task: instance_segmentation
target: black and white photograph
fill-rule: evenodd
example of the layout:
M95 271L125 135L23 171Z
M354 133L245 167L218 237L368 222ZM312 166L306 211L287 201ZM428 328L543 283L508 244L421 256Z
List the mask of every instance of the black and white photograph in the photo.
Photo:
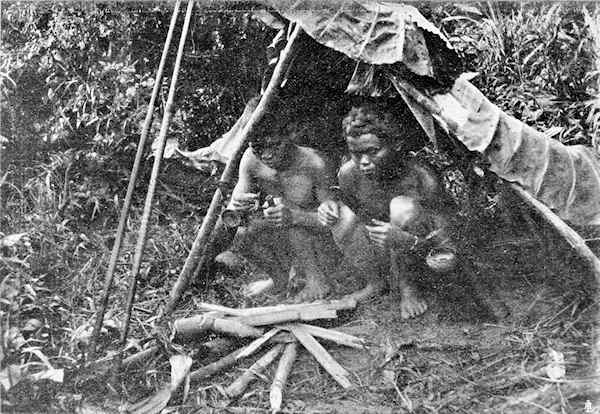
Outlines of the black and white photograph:
M0 413L152 414L189 413L435 414L439 413L600 414L600 2L569 1L189 0L103 1L1 1L0 11Z

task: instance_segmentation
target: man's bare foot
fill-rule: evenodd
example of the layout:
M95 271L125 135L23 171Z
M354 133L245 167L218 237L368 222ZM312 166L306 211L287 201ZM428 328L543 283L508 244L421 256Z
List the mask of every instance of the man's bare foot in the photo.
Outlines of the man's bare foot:
M375 283L369 283L366 287L362 289L352 293L345 296L345 298L353 299L357 301L357 302L361 302L366 300L383 292L385 286L383 282L377 282Z
M294 299L294 302L299 303L308 302L312 302L317 300L324 299L330 291L330 287L327 283L313 280L308 280L306 284L302 290L298 293Z
M401 301L400 305L401 317L404 319L415 317L424 313L427 309L427 305L425 301L419 298L413 288L405 287L401 293Z

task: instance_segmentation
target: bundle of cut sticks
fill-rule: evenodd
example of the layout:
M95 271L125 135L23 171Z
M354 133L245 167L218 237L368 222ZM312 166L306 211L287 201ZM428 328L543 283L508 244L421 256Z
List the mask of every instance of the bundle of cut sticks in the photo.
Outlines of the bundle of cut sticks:
M334 301L237 309L206 303L199 303L199 309L204 312L195 316L176 320L174 324L174 338L187 338L196 337L211 332L245 338L255 338L252 342L222 358L191 373L191 379L205 378L234 364L239 360L250 356L269 343L274 345L238 378L224 390L231 399L242 395L250 383L256 378L281 355L270 391L270 401L272 412L278 412L281 408L284 388L297 354L297 342L301 344L344 389L351 388L350 375L327 351L314 337L322 339L341 345L359 349L365 349L365 343L361 338L338 331L304 323L324 319L336 319L338 311L355 309L357 301L349 298Z

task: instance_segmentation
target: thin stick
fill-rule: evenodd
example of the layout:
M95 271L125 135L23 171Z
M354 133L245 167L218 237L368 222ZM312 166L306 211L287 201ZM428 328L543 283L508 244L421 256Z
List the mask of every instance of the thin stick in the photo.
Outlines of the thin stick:
M283 397L283 389L284 389L293 364L296 358L297 352L297 343L294 342L286 345L284 352L279 362L270 391L270 404L272 413L276 413L280 411Z
M282 53L272 75L269 83L250 119L241 132L239 144L230 160L229 160L221 177L220 183L229 184L236 171L238 163L248 136L262 117L268 104L272 101L276 89L280 86L286 66L291 59L294 42L303 30L297 24ZM174 309L181 296L187 287L192 276L195 271L196 266L206 247L207 242L216 223L223 195L220 187L215 192L198 233L178 279L172 289L169 300L166 305L163 315L169 315Z
M123 360L123 365L126 366L135 363L139 363L151 357L158 352L159 348L156 344L131 356Z
M125 344L127 337L133 304L137 286L137 280L139 273L144 248L146 240L146 236L149 218L151 212L153 196L156 186L161 162L165 147L167 134L172 111L178 76L188 31L194 5L194 1L189 1L187 8L172 76L169 93L158 139L159 144L158 149L154 155L154 162L151 175L136 247L127 302L126 315L123 331L121 337L121 344Z
M162 82L162 77L179 11L181 1L179 0L175 4L158 69L156 75L152 92L138 146L128 185L127 191L122 208L114 243L105 277L105 281L101 300L97 310L94 327L91 338L90 354L93 356L96 350L96 342L103 323L103 319L108 303L117 262L129 211L142 158L147 137L149 132L154 111L155 103Z

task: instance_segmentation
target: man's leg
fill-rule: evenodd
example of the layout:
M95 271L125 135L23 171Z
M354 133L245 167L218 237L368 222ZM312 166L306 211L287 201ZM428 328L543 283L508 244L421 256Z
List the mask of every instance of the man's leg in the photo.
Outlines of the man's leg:
M307 302L325 298L330 289L325 272L330 271L327 261L328 247L326 244L325 235L321 235L301 227L294 227L289 229L289 236L290 244L294 257L294 262L305 276L306 280L305 286L295 299L298 302Z
M233 248L252 263L272 277L277 289L281 289L286 287L291 261L290 256L291 250L286 231L280 229L274 228L263 220L254 220L247 226L239 227L233 243Z
M370 241L366 230L363 224L349 207L340 203L339 210L339 217L338 221L332 228L332 232L333 238L336 244L343 253L346 261L351 267L353 267L362 278L366 286L362 289L350 295L359 301L369 297L382 291L385 285L382 275L387 268L386 263L390 263L387 259L378 254Z
M417 290L410 279L411 277L415 277L415 259L411 252L399 251L390 250L390 267L391 285L392 291L397 291L400 295L401 301L400 305L401 317L406 319L417 316L425 312L427 308L426 302L419 297ZM425 214L419 203L410 197L400 196L391 200L390 207L390 218L391 224L405 230L409 228L422 219L421 215Z

